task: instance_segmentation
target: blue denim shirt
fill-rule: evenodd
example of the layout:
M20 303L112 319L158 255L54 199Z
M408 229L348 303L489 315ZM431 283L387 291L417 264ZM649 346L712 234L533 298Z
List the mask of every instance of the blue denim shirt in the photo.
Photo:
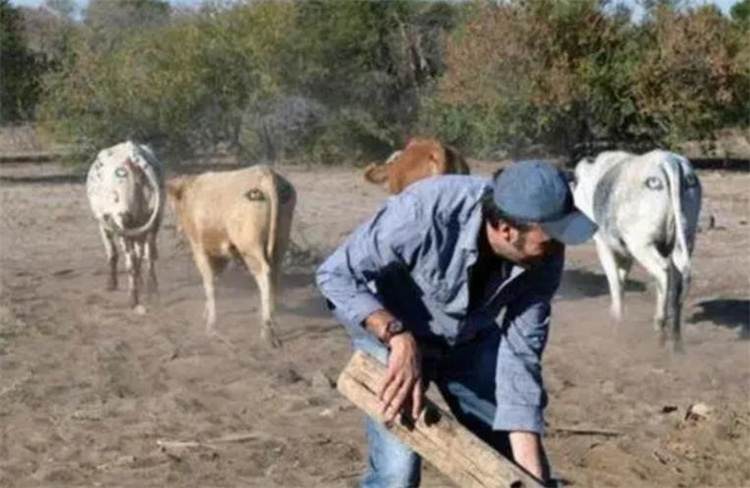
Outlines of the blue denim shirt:
M482 196L490 189L490 181L481 177L455 175L430 178L412 185L399 195L389 198L385 205L368 221L359 227L317 270L317 285L332 307L334 315L345 325L354 339L369 334L363 326L364 318L383 307L398 317L419 341L443 341L449 346L472 340L488 328L500 327L502 331L495 374L497 407L493 428L497 430L525 430L543 433L543 410L547 401L541 378L541 356L547 340L550 317L550 301L560 282L564 260L561 255L537 267L526 269L508 262L505 271L499 269L490 274L481 298L470 309L469 292L470 271L478 256L478 236L484 222L481 207Z

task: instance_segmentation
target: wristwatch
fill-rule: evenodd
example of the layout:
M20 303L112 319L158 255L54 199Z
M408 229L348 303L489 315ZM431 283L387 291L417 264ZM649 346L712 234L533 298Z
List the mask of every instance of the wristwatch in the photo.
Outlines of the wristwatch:
M389 321L386 325L384 332L384 336L382 340L384 344L389 345L392 338L404 332L407 330L403 323L398 319L394 318Z

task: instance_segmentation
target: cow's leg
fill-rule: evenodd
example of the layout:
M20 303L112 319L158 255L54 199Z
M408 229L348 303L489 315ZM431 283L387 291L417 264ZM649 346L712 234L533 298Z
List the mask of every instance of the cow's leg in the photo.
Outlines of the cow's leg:
M214 329L216 322L215 285L216 271L213 260L203 249L197 246L193 246L193 254L196 265L202 277L206 301L204 311L205 324L206 328L206 333L214 333Z
M114 235L106 230L104 226L100 224L99 228L102 241L104 245L109 267L109 273L106 288L109 291L117 289L117 268L118 254L114 239Z
M158 257L158 253L156 245L156 232L150 232L147 237L145 251L145 257L147 264L147 268L148 276L146 288L148 294L150 295L158 293L158 284L155 269L155 262Z
M607 246L601 239L595 236L595 241L598 255L606 276L609 286L611 298L611 315L619 322L622 317L622 284L620 279L621 273L614 251Z
M140 239L134 242L135 257L136 281L137 286L139 290L143 290L143 283L142 268L143 262L145 258L146 252L146 244L144 240Z
M631 257L627 257L619 255L615 255L618 267L618 274L624 296L627 286L628 276L632 268L633 261Z
M669 299L670 300L669 307L672 312L672 329L671 333L673 342L673 348L675 352L682 352L683 348L681 334L681 315L684 293L684 277L678 268L672 263L670 263L669 272L669 288L670 292Z
M255 251L251 250L240 250L243 259L256 280L261 296L261 316L262 320L261 333L261 338L274 347L278 347L282 344L276 335L273 326L273 318L275 306L275 298L274 279L272 275L272 270L263 250L261 249Z
M271 264L271 270L273 289L275 294L280 294L282 289L283 264L283 260L289 246L289 237L284 238L280 235L277 239L277 243Z
M121 240L124 251L126 268L128 275L128 285L129 303L131 307L135 309L139 304L138 288L140 260L138 256L138 251L136 250L136 246L133 240L124 238Z
M660 254L654 245L644 244L645 245L636 246L631 249L632 253L636 260L644 266L651 275L655 278L657 287L657 297L655 314L654 319L654 329L660 333L660 341L663 343L666 338L664 328L667 312L669 285L670 264L666 258Z

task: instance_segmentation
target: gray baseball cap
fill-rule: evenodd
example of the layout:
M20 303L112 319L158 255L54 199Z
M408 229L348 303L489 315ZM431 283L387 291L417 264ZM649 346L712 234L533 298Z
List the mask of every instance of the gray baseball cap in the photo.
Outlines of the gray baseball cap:
M513 163L493 179L493 199L498 208L510 218L520 223L538 223L545 232L558 241L570 245L582 244L592 237L597 230L597 225L575 207L572 192L563 173L548 162L535 160Z

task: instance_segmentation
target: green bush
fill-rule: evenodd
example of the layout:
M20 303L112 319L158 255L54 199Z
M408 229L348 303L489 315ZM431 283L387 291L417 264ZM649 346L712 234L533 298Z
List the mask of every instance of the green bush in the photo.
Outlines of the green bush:
M627 7L605 0L523 0L462 2L281 0L252 2L222 7L214 3L192 12L170 12L162 0L115 1L95 0L74 33L65 32L66 48L41 80L44 95L35 115L53 134L90 152L128 137L151 143L161 152L179 157L197 153L228 152L248 163L289 159L328 163L384 157L416 134L437 136L477 157L493 158L557 154L572 157L606 146L669 145L686 138L709 138L722 127L747 127L750 108L750 0L742 0L727 17L714 7L686 8L679 2L651 2L644 18L634 22ZM15 96L33 113L34 95L14 88ZM40 86L38 72L28 86Z

